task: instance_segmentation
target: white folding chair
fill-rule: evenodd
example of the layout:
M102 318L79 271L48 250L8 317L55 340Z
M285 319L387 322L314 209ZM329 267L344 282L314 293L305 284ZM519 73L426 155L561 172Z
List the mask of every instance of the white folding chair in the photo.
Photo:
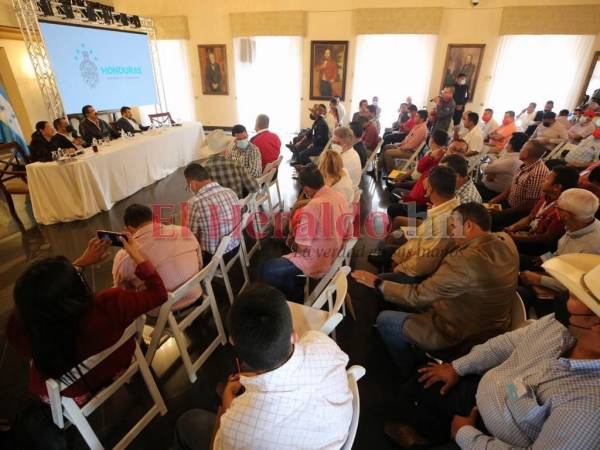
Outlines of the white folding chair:
M251 258L256 252L262 248L261 238L263 226L262 228L258 220L256 200L257 193L250 194L240 201L240 207L243 214L248 213L249 214L248 223L252 223L254 233L250 236L254 242L248 249L245 239L246 226L242 228L240 237L244 244L245 263L247 267L249 267Z
M242 270L244 282L239 292L243 291L249 283L249 275L247 269L247 262L246 245L243 231L246 227L251 213L246 212L242 217L240 224L232 230L232 232L226 237L223 239L228 239L228 242L235 239L239 239L239 243L236 254L227 262L224 261L224 258L220 258L219 262L219 266L230 302L233 303L234 296L229 274L230 271L238 260Z
M314 289L310 292L310 278L306 277L304 293L304 304L311 306L315 303L317 298L329 283L333 277L346 261L350 260L352 251L358 240L355 236L346 241L341 251L332 264L329 270L318 282Z
M173 292L169 292L167 302L162 305L155 325L152 331L150 344L146 354L146 361L151 364L155 354L159 347L164 331L173 336L178 348L186 371L191 383L195 382L197 378L196 374L199 369L218 346L226 344L226 336L214 293L211 283L217 268L223 257L224 252L230 241L230 237L224 237L208 265L204 267L201 271ZM218 334L205 351L193 363L188 351L184 331L209 307L217 328ZM171 310L172 306L184 296L190 289L201 283L203 291L202 302L197 306L179 322Z
M527 312L523 301L519 293L517 291L513 300L511 318L511 325L510 329L515 330L531 324L535 320L527 320Z
M277 160L266 165L263 173L267 173L271 170L275 169L275 173L268 187L269 194L270 196L270 191L273 186L276 186L277 202L272 204L272 214L274 214L276 210L283 211L284 207L283 199L282 199L280 187L278 180L279 168L283 159L283 156L279 156Z
M347 439L341 450L351 450L354 442L358 426L360 414L360 397L357 382L365 375L366 371L364 367L357 365L355 365L350 367L347 371L349 386L353 396L352 407L353 405L353 413Z
M371 153L365 164L365 167L362 169L361 176L365 174L370 166L373 166L374 176L376 181L379 181L379 170L377 162L377 157L380 151L383 144L383 140L384 139L380 138L376 147Z
M64 429L66 420L76 426L89 448L93 450L100 450L104 448L86 418L126 383L139 371L153 400L153 405L144 415L113 448L118 449L125 449L156 415L166 415L167 409L139 346L137 338L138 330L143 327L144 320L142 316L128 326L117 343L97 354L85 360L79 367L71 370L70 375L62 380L48 379L46 383L53 421L59 428ZM134 357L132 362L125 372L109 385L96 394L84 406L79 407L73 398L61 396L61 392L103 361L132 338L135 342Z
M545 161L552 159L559 154L566 143L566 141L562 141L557 143L555 147L545 156L543 158L544 162Z
M343 304L347 293L348 285L347 277L351 270L349 266L345 266L340 268L333 278L330 281L319 297L312 306L308 306L301 304L287 301L292 314L294 330L301 336L308 331L313 330L318 330L328 335L332 333L335 340L335 328L343 320L343 315L339 312ZM323 304L327 304L327 310L322 310ZM333 300L335 294L335 304Z

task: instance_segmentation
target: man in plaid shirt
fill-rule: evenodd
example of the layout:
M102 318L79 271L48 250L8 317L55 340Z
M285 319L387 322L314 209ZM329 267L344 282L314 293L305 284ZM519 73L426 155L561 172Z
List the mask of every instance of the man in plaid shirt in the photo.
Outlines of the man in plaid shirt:
M261 153L257 146L250 142L248 138L248 134L246 128L242 125L235 125L232 129L232 134L235 139L226 154L231 159L239 163L253 178L259 178L262 174L262 168Z
M510 187L502 193L490 200L491 204L498 203L502 205L503 211L492 211L493 229L501 229L515 222L529 214L530 211L542 195L542 184L549 171L542 158L547 150L543 144L533 141L528 141L521 151L519 157L523 164L514 175L512 183Z
M187 188L193 192L194 196L188 200L188 227L196 236L200 244L204 263L208 264L223 237L229 235L241 220L241 213L238 196L230 189L222 187L211 179L206 169L197 163L191 163L184 170L184 175L186 179ZM239 239L232 239L225 251L227 253L237 248L239 244Z

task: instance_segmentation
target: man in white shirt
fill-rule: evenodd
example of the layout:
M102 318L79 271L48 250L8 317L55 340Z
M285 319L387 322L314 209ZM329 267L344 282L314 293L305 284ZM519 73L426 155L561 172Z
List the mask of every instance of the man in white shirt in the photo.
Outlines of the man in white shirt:
M537 104L534 102L530 102L527 108L523 109L519 116L518 115L517 122L518 130L525 132L529 126L534 125L536 114L536 110Z
M570 166L578 168L585 168L594 162L599 160L600 156L600 128L597 128L591 135L581 141L575 149L569 151L565 157L565 162Z
M490 134L499 127L497 121L493 117L494 111L490 108L486 108L481 118L482 120L481 126L482 136L484 141L488 139Z
M342 158L344 167L348 173L351 180L354 186L357 187L360 182L362 174L361 163L359 155L353 146L354 140L354 134L350 128L346 127L339 127L334 130L332 144L332 148L340 154Z
M209 448L212 431L216 431L212 450L340 449L346 441L352 417L352 394L349 388L345 368L349 357L329 338L318 331L309 331L299 338L293 330L291 313L283 294L272 287L262 284L248 289L234 301L229 314L230 341L240 359L245 371L231 375L223 393L222 406L217 415L204 410L190 410L177 421L174 446L179 450L204 450Z
M468 112L465 117L463 117L462 122L467 132L462 138L468 145L468 151L464 156L468 163L470 172L474 168L477 163L484 146L482 131L478 125L479 119L479 115L474 112Z

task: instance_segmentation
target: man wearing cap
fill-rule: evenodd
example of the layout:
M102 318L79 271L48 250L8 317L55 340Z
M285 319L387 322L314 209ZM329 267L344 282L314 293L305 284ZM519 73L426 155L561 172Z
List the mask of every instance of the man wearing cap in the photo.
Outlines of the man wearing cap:
M204 168L208 171L210 178L222 186L232 190L241 198L245 197L248 193L256 192L259 187L256 181L240 163L233 159L227 157L224 155L232 139L219 129L208 134L207 139L207 146L201 149L199 159L203 161Z
M550 150L559 143L568 140L568 131L561 123L556 121L556 114L550 111L544 113L542 117L542 123L537 126L531 138L532 140L537 141L545 145L548 150Z
M309 108L310 117L313 121L313 125L306 135L296 143L285 145L295 154L289 164L295 165L297 164L306 165L310 164L310 156L319 156L329 139L329 128L324 118L326 114L326 109L324 105L315 104L313 108Z
M557 303L555 314L544 317L531 324L494 338L472 349L470 353L449 363L440 364L434 363L420 369L422 386L401 397L407 405L405 421L414 427L406 425L403 433L398 433L396 443L408 436L406 429L411 429L411 444L418 436L420 444L438 444L453 438L462 450L506 449L575 450L600 449L600 255L570 254L553 258L544 264L543 268L565 286L571 292L568 301Z
M570 166L583 169L590 165L592 163L599 160L600 154L600 128L596 128L591 135L581 141L575 149L569 151L565 157L565 162Z
M576 123L574 123L568 131L568 136L570 144L577 144L592 134L596 127L593 122L595 114L592 110L587 110L579 117Z

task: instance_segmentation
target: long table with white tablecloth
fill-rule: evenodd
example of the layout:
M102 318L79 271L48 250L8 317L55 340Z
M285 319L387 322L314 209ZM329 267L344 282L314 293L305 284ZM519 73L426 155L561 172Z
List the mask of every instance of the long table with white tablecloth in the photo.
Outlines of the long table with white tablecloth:
M88 218L102 211L108 210L117 202L172 173L179 168L198 158L204 137L203 126L199 123L187 123L182 126L163 129L138 135L128 139L112 141L109 146L99 146L99 153L94 153L91 148L86 149L85 154L77 157L75 161L67 162L32 163L27 165L27 177L34 216L37 222L45 225L60 222L66 222Z

